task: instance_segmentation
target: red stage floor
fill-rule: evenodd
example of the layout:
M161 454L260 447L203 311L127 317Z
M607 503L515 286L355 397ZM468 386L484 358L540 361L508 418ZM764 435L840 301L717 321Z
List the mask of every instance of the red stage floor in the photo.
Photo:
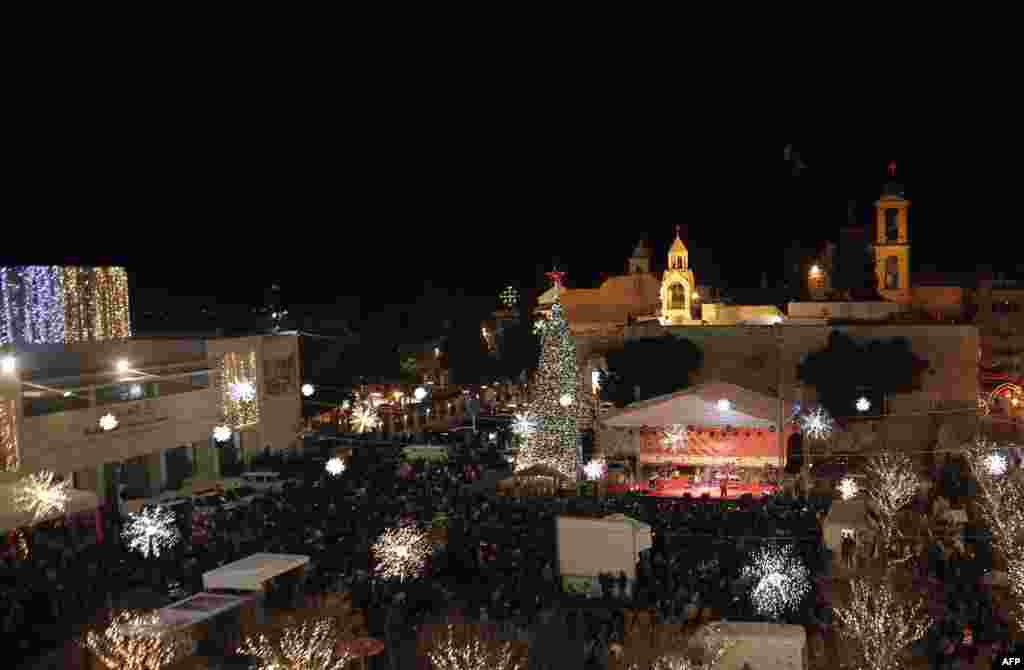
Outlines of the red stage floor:
M704 493L708 493L711 499L721 499L720 486L708 486L694 485L680 481L658 481L656 490L649 490L645 484L633 490L646 491L649 495L659 497L682 497L687 493L696 498L702 497ZM737 499L747 493L757 497L774 493L778 488L770 485L753 484L751 485L738 485L730 486L725 499L732 500ZM627 486L608 485L608 493L622 493L628 490Z

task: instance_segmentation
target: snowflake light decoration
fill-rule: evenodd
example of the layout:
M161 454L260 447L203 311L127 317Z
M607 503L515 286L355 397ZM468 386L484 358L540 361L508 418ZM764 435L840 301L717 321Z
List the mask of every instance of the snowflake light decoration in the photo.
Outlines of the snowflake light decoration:
M100 418L99 423L101 429L105 431L112 431L118 427L119 423L116 417L112 413L108 413Z
M232 431L230 427L226 425L217 425L213 431L213 436L216 441L220 443L224 443L231 439L232 435Z
M384 578L396 578L402 581L413 578L421 574L432 551L432 545L428 534L413 525L405 525L385 530L374 544L372 550L376 562L375 571Z
M1007 470L1007 459L1001 452L992 452L985 459L986 468L989 474L993 476L1001 476L1005 474Z
M584 466L584 472L588 480L595 481L601 479L605 474L607 467L606 461L603 459L593 459Z
M343 460L338 457L330 458L325 465L326 471L332 476L336 477L341 475L346 470L346 466Z
M753 553L751 562L742 569L742 577L752 579L754 584L750 594L751 601L758 613L773 618L777 618L787 611L794 610L810 590L809 571L795 554L792 545L766 546Z
M252 402L256 396L256 389L254 384L250 381L242 381L229 384L229 392L231 399L235 402Z
M527 413L519 413L515 415L515 419L512 426L513 432L517 435L524 437L528 436L534 432L536 428L536 423Z
M825 439L831 434L833 426L833 422L831 418L823 408L819 406L812 412L808 412L800 417L802 431L812 439Z
M859 487L856 481L853 478L847 477L841 480L837 488L843 500L850 500L856 497L859 492Z
M354 409L352 417L354 422L359 433L364 433L369 432L377 428L380 423L380 420L374 408L368 404L364 404Z
M663 444L672 450L677 452L687 449L689 434L685 426L678 424L673 424L663 431Z
M355 651L338 644L342 632L337 621L329 617L322 617L287 626L272 638L262 633L245 639L237 651L241 654L256 657L256 670L343 670L358 657Z
M54 482L55 475L51 471L42 471L38 473L31 474L19 481L14 491L14 502L16 507L24 512L32 513L36 521L55 515L60 515L64 513L68 499L70 484L67 480Z
M304 397L308 397L312 396L315 392L315 387L311 384L307 383L302 385L301 392Z
M428 654L432 667L436 670L523 670L524 666L513 658L512 642L500 642L495 640L483 639L472 634L457 635L454 626L449 624L445 636L436 636Z
M187 634L166 632L158 615L154 613L147 614L123 610L102 633L90 631L78 642L97 657L103 665L112 670L158 670L176 663L192 651L192 640Z
M147 559L150 555L157 558L163 550L173 547L181 537L176 525L174 513L162 507L155 506L146 508L137 514L130 514L122 535L128 546L129 550L139 552Z
M856 400L855 406L858 411L863 413L869 411L871 407L871 401L866 397L862 396Z

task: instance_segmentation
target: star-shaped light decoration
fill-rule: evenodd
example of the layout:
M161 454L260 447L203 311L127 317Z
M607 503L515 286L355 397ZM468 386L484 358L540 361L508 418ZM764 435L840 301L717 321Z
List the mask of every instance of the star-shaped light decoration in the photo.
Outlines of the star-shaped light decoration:
M1005 474L1007 470L1007 459L1001 452L994 451L985 457L985 465L989 474L993 476L1001 476Z
M413 578L421 574L432 551L432 545L429 535L414 525L405 525L385 530L374 544L372 550L376 562L375 571L384 578L396 578L402 581Z
M112 431L118 427L119 423L116 417L112 413L108 413L100 418L99 423L100 428L104 431Z
M536 430L536 422L527 413L517 413L513 422L512 427L513 432L517 435L524 437L528 436Z
M689 435L685 425L675 424L670 426L663 431L663 444L670 449L674 451L681 451L687 449Z
M352 419L359 433L364 433L372 431L377 428L380 423L377 413L371 405L367 404L363 404L355 409L352 415Z
M833 422L831 418L823 408L819 406L813 412L809 412L801 416L801 427L803 432L812 439L825 439L831 434L833 426Z
M786 611L797 609L804 596L810 591L809 571L794 553L792 545L768 545L755 552L750 563L744 567L741 574L743 578L754 579L750 597L755 609L762 615L777 618Z
M130 551L137 551L147 558L151 555L158 558L161 552L174 546L180 538L174 513L164 507L156 506L143 508L138 514L130 514L122 533Z
M254 400L256 395L256 389L254 384L250 381L230 383L229 390L230 398L235 402L250 402Z
M226 425L217 425L213 431L214 440L220 443L224 443L231 439L232 435L232 429Z
M843 500L850 500L856 497L859 492L859 487L856 481L850 477L846 477L841 480L837 488Z
M856 409L860 412L866 412L870 410L871 406L870 400L866 397L862 397L858 398L855 404Z
M588 480L593 481L600 480L604 475L607 469L606 459L600 458L592 460L585 465L583 469Z
M70 483L66 480L54 482L55 474L49 471L42 471L27 476L19 481L15 488L13 499L16 507L23 512L31 513L36 521L64 513L69 496Z
M325 467L326 470L331 476L336 477L341 475L346 470L346 466L343 460L338 457L333 457L326 462Z

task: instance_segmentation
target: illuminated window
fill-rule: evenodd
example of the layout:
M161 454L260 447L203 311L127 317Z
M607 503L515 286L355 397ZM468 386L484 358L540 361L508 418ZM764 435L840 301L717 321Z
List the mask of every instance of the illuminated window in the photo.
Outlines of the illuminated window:
M675 284L670 287L670 309L685 309L686 303L686 290L684 285L680 284Z
M897 256L890 256L886 258L885 279L885 289L895 289L899 288L899 261Z

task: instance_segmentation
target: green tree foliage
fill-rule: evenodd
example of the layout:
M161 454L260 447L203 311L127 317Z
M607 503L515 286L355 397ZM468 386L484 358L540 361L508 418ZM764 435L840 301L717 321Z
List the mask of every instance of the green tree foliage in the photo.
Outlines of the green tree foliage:
M930 367L927 361L914 354L905 338L896 338L886 341L876 339L861 346L844 333L833 332L826 347L810 354L798 367L797 376L801 381L814 387L821 405L834 417L839 418L858 414L855 407L856 400L863 395L872 402L872 412L882 411L884 396L894 393L907 393L920 389L921 374Z
M415 356L408 355L401 358L399 376L400 374L400 381L404 384L415 384L421 382L421 376L418 369L417 360Z
M556 469L572 479L576 480L581 444L579 416L585 404L579 396L578 371L575 342L562 315L560 302L552 306L552 315L544 329L541 345L541 355L531 394L527 412L536 427L525 440L517 459L516 468L520 470L536 465L545 465ZM564 395L572 401L566 407L560 401Z
M606 354L607 370L601 371L601 399L619 406L680 390L689 386L692 373L700 369L703 363L703 353L697 345L688 340L667 335L657 338L648 338L627 342L624 348ZM639 399L635 395L636 386L640 389Z

